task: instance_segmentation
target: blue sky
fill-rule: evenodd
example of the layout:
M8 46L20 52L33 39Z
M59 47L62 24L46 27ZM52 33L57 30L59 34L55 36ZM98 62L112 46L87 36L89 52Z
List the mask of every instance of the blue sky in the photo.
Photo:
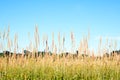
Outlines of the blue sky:
M18 0L1 0L0 3L0 30L2 33L4 29L6 29L10 24L10 37L13 38L15 33L19 34L18 35L18 41L20 48L26 48L26 45L27 47L29 42L28 37L28 32L30 32L31 38L33 41L33 36L34 32L35 24L37 24L39 28L40 40L41 39L43 34L47 34L48 36L49 43L51 44L51 40L52 32L56 33L55 34L55 40L57 45L57 36L59 31L61 34L61 35L65 34L66 38L66 42L65 42L67 51L71 49L68 47L70 44L70 34L71 30L75 34L76 46L79 46L80 41L83 36L86 35L87 35L88 29L90 30L90 39L89 46L90 48L94 48L96 49L98 42L99 35L103 37L103 40L107 37L117 40L118 44L118 48L119 50L120 34L120 30L119 32L120 26L120 1L118 0Z

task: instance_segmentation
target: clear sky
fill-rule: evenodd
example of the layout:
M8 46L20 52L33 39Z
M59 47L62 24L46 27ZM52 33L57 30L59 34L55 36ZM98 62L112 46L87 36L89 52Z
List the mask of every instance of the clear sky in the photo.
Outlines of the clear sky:
M40 40L41 39L43 34L47 34L48 36L49 43L51 44L51 40L52 32L56 33L55 34L55 40L57 45L57 39L58 32L60 32L62 36L64 33L66 37L66 42L65 42L67 50L71 49L68 47L70 44L70 33L71 31L74 32L75 36L76 46L79 46L80 39L85 35L87 35L88 29L90 30L90 42L89 47L92 48L96 48L96 44L98 44L98 40L99 36L102 36L104 41L104 38L108 37L118 41L118 47L120 43L120 0L0 0L0 32L3 32L10 24L10 37L13 38L15 33L19 34L18 35L18 39L19 47L21 48L25 48L26 45L27 47L29 42L28 37L28 32L30 32L31 38L32 40L33 38L35 24L37 24L39 28Z

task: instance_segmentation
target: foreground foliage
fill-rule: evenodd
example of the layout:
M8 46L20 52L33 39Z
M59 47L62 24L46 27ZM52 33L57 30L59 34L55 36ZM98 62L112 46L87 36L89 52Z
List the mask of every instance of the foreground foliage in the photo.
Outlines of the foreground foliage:
M9 63L7 58L0 58L0 80L120 80L120 66L119 61L117 58L109 59L111 58L96 59L88 57L85 57L84 59L81 57L75 59L71 58L60 58L53 56L47 56L43 58L40 57L36 58L19 58L17 59L13 58L9 58Z

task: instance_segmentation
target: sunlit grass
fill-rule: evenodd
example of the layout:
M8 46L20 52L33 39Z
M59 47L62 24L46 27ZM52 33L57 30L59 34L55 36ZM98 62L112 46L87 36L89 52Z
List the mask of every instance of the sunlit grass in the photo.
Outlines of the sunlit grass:
M73 58L73 56L74 55L70 54L66 57L63 53L63 56L59 55L56 54L57 50L60 50L57 52L64 52L65 38L65 36L61 37L60 33L58 33L58 45L60 49L57 49L56 45L54 41L54 32L52 35L52 55L47 55L47 54L43 56L38 56L38 54L35 58L35 52L38 52L38 48L40 43L38 31L38 29L36 26L35 31L35 47L32 51L32 57L23 56L19 57L16 58L16 52L18 48L18 40L17 42L18 37L17 34L15 35L14 42L14 55L11 57L3 57L1 54L0 61L0 80L120 80L120 57L119 55L113 56L115 57L111 56L107 57L108 56L103 57L97 56L99 57L94 56L94 51L89 51L89 47L88 43L89 41L90 33L88 33L88 36L84 37L82 41L81 40L80 45L78 49L79 53L77 57ZM8 27L8 33L3 35L3 39L4 39L6 34L7 42L7 46L10 51L12 43L9 36L10 29ZM71 53L73 52L75 45L75 37L73 34L73 32L71 32L71 45L72 45L71 49ZM45 44L45 51L48 52L48 38L47 36L43 36L43 44ZM100 43L98 47L98 54L100 54L104 51L101 51L102 43L102 38L100 38ZM0 46L2 50L4 47L2 43L2 41ZM88 56L82 56L82 51L83 53ZM32 46L28 46L32 48L34 47ZM89 55L92 53L92 56Z
M87 80L119 80L120 78L120 65L118 61L116 60L103 59L101 60L94 60L90 58L86 58L83 60L79 58L79 59L72 59L60 58L62 59L57 58L54 61L52 57L44 58L40 58L40 56L37 60L33 58L25 59L26 58L12 59L12 58L10 59L8 64L6 63L7 59L5 58L0 58L0 79L3 80L9 79L10 80L35 80L44 80L44 79L48 80L52 79L53 80L63 80L61 79L68 80L76 80L80 79Z

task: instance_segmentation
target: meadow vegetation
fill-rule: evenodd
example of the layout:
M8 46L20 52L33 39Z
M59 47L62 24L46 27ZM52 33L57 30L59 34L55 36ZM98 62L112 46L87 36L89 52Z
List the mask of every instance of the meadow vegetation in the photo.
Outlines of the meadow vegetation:
M101 50L101 46L102 38L100 38L100 43L98 47L98 54L100 55L96 56L93 54L95 54L94 50L92 51L89 50L89 45L88 45L90 37L90 33L88 31L88 35L82 40L81 39L80 45L78 49L78 53L77 57L73 57L73 54L68 54L68 56L66 58L64 48L65 36L61 37L60 33L58 33L58 39L59 45L58 43L59 49L57 49L55 42L54 41L54 33L52 33L52 54L53 55L45 54L44 58L42 55L38 56L39 55L35 56L35 53L38 53L38 48L40 43L38 31L38 27L36 27L35 30L35 48L33 48L32 53L32 57L24 56L18 57L16 60L15 55L16 57L18 43L17 42L17 35L15 35L14 42L12 42L9 36L10 29L8 27L8 31L6 31L6 33L1 34L1 40L6 39L8 49L11 50L11 47L12 43L14 43L14 52L12 57L6 57L1 55L0 60L0 80L120 80L120 55L109 56L105 55L106 56L100 56L102 52L105 53L107 52L103 51L99 51ZM75 38L73 33L72 31L70 35L71 39L71 52L73 52L75 45ZM48 52L48 40L47 36L44 36L43 39L43 44L44 42L46 47L45 49L46 54ZM3 51L4 47L1 42L0 47ZM61 54L57 54L56 55L57 51L58 50L58 52L63 53L62 57ZM84 56L82 55L85 54Z

